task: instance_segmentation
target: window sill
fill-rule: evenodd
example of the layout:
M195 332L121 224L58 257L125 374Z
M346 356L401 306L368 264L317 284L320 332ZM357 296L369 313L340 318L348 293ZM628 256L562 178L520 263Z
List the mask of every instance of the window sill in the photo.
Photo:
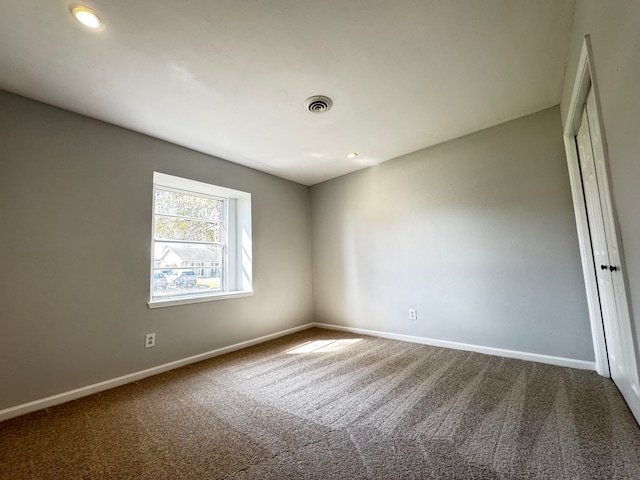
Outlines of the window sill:
M161 299L149 301L147 306L151 309L198 303L245 297L253 295L253 291L236 291L232 292L227 292L204 296L189 296L175 297L167 299Z

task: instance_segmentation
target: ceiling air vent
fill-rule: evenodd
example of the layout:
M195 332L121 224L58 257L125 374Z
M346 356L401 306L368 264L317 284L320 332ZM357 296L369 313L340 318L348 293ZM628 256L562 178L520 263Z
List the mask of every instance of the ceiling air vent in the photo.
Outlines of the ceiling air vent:
M304 103L305 107L309 112L317 114L322 113L329 111L332 107L333 103L329 97L320 95L307 98Z

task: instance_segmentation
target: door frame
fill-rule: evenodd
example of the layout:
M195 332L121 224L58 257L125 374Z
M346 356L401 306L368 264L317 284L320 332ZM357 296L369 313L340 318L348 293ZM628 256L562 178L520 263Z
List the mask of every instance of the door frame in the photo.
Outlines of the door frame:
M603 126L597 84L593 67L591 46L589 34L584 39L573 88L563 135L567 159L573 203L578 235L579 244L594 348L596 370L601 376L610 377L610 372L606 347L605 334L600 304L595 267L594 263L579 163L578 153L575 140L590 89L593 89L598 121L600 128L605 161L608 165L608 150ZM611 198L608 178L604 178L603 183L603 194Z

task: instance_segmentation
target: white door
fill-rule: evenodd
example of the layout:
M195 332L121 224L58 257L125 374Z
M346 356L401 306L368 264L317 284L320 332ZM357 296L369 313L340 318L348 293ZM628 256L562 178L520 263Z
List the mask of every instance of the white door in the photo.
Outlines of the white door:
M608 186L603 144L593 90L588 95L579 130L576 139L591 241L599 296L611 376L621 392L629 404L637 404L640 393L638 386L638 375L625 288L621 268L621 258L619 250Z

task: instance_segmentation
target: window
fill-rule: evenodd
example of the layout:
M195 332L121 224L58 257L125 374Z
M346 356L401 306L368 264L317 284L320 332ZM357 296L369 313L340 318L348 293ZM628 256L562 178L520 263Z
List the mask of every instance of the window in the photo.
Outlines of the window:
M154 172L153 205L153 222L150 282L150 308L214 300L252 294L251 205L251 197L248 193Z

